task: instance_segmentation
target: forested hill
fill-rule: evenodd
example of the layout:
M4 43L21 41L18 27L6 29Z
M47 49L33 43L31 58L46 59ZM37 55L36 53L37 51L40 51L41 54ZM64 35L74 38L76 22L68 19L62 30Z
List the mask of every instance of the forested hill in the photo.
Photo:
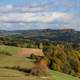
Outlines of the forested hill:
M45 40L58 41L63 41L67 42L65 41L70 42L79 42L80 44L80 31L77 31L73 29L61 29L57 30L49 29L42 29L40 30L23 30L9 31L1 30L0 32L0 36L7 36L12 35L16 35L16 37L20 37L25 38L34 39L39 40L37 39Z

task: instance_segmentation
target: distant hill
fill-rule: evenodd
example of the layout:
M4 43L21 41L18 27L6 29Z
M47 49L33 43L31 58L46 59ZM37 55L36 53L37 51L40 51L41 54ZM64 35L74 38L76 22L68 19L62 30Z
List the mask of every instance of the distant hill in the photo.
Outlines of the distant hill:
M40 40L38 39L43 40L57 41L63 41L72 42L76 42L80 43L80 31L77 31L73 29L58 29L60 30L56 29L58 30L48 29L43 29L39 30L23 30L9 31L2 31L1 29L0 34L0 36L7 36L12 35L16 35L16 37L19 37L26 38Z

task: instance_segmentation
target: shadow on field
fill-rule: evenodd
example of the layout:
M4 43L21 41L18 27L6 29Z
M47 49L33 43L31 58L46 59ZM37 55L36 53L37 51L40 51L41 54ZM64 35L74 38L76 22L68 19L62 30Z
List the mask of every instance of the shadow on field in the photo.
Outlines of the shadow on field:
M2 68L15 70L22 72L26 73L25 74L25 76L31 75L36 76L48 76L49 75L48 72L46 72L40 68L38 67L33 67L32 69L22 68L20 66L14 67L16 66L12 67L11 67L6 66Z

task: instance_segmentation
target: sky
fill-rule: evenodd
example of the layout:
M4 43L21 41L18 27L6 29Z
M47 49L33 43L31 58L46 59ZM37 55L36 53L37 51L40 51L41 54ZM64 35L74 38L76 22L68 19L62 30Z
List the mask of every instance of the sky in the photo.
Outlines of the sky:
M78 30L80 30L80 0L0 0L0 30L20 30L25 29L23 30L27 29L25 30L32 29L45 29L49 28L54 29L61 29L70 28L70 29L72 28Z

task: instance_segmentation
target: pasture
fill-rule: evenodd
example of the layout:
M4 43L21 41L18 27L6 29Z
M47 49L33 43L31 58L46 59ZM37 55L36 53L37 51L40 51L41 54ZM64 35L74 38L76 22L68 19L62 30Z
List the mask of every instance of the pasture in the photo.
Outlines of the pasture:
M1 45L0 48L0 80L50 80L44 77L45 76L42 77L38 76L34 76L29 74L26 72L18 70L15 68L28 69L29 69L33 67L34 65L34 61L31 59L24 57L18 56L16 55L19 51L21 48L17 47L7 46ZM50 70L49 72L51 75L50 76L52 80L80 80L77 78L60 72L52 71ZM12 54L10 56L6 54L9 54L7 53Z

